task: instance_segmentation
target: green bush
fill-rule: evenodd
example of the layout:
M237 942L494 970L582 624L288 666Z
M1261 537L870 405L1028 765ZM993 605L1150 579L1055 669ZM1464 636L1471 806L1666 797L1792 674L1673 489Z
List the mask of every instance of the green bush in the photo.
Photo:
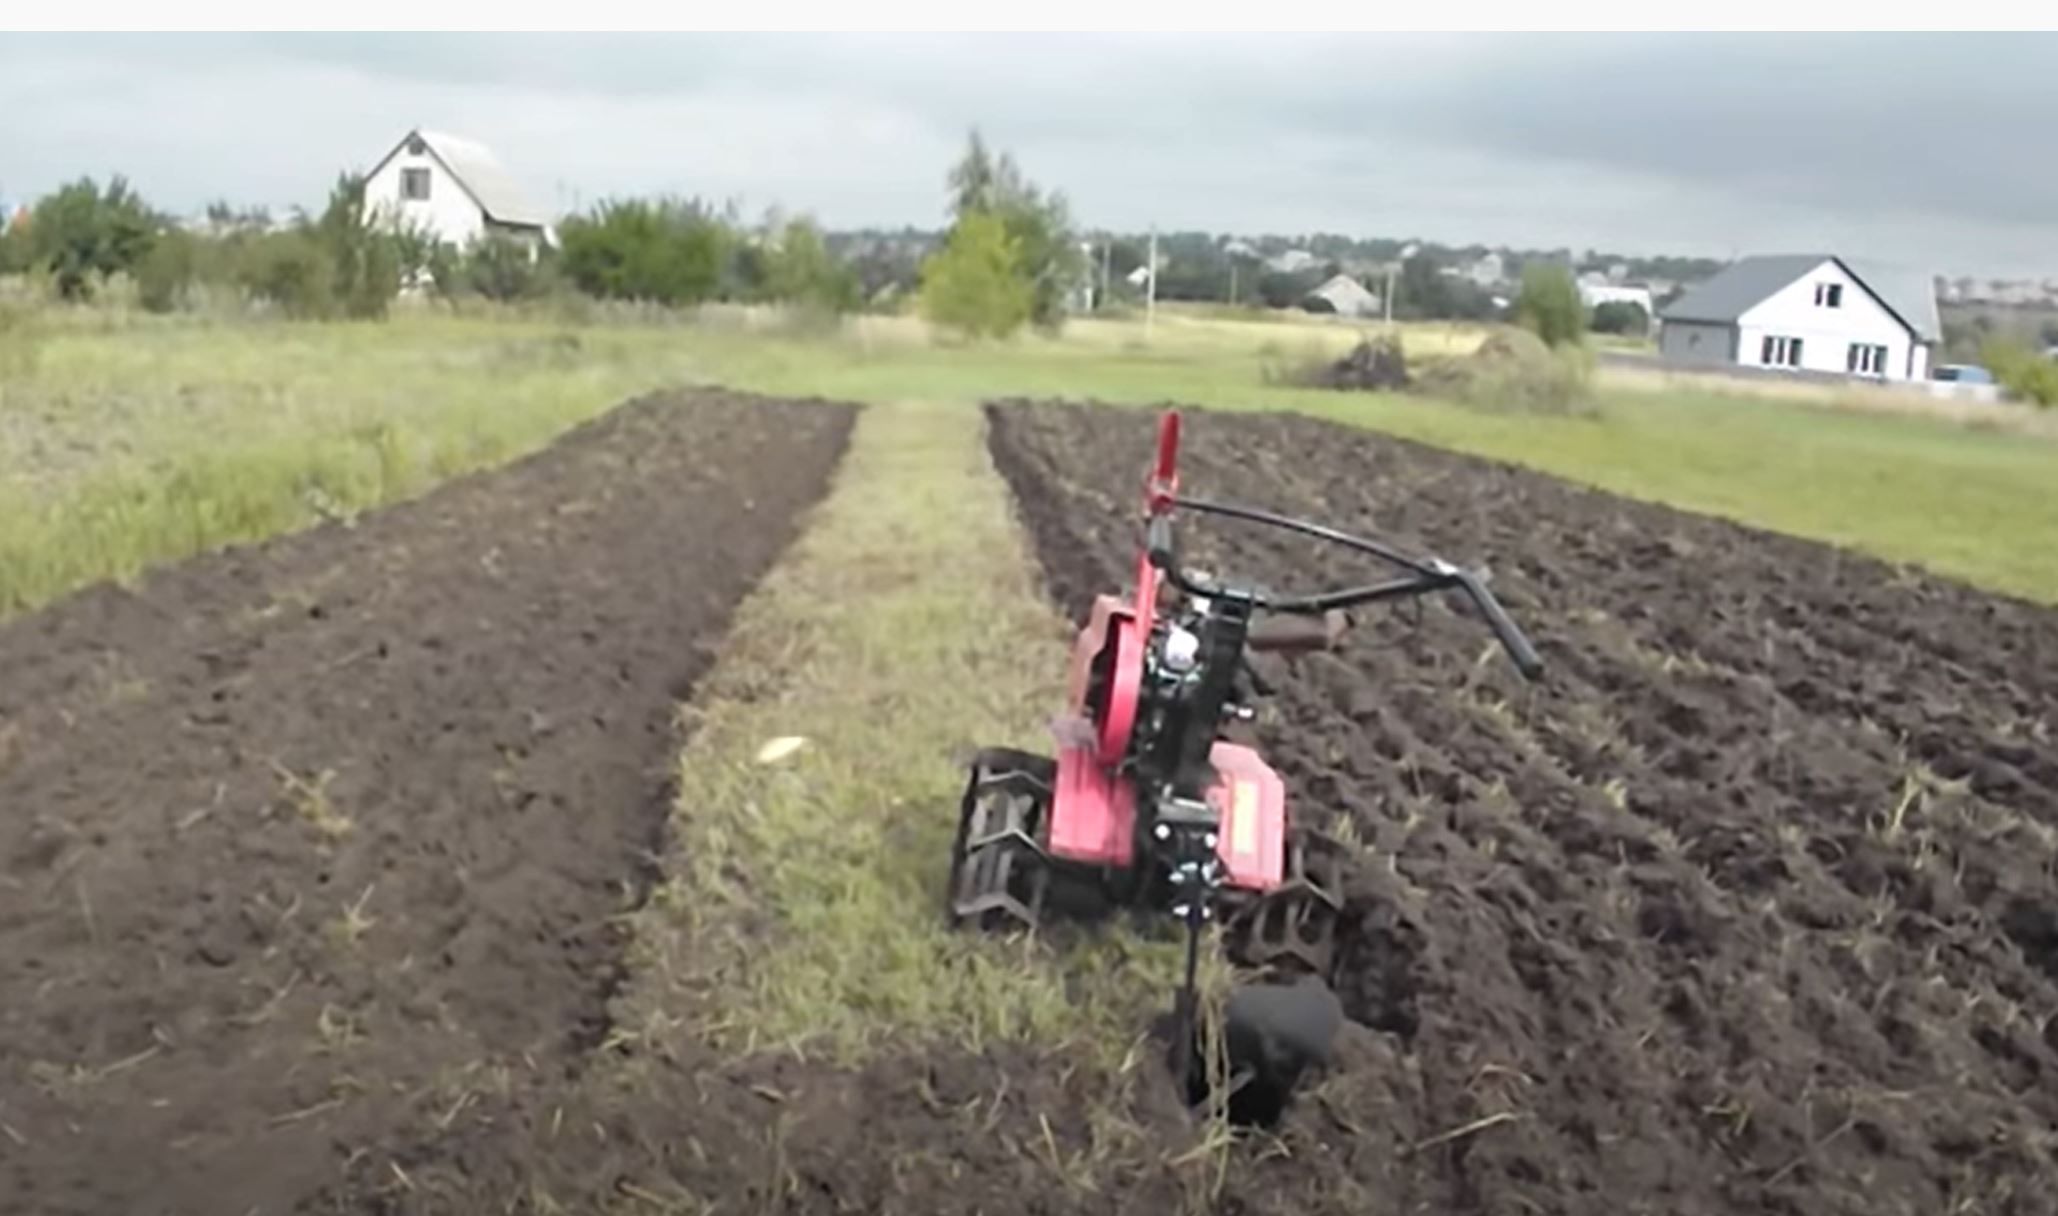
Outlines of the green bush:
M1517 321L1552 347L1579 343L1586 329L1586 312L1571 274L1567 268L1555 263L1535 262L1523 267L1521 291L1514 308Z
M0 215L0 275L10 275L19 274L29 270L34 261L27 227L12 225L12 216Z
M494 234L480 240L458 258L452 274L461 288L491 300L506 302L538 299L550 293L554 280L553 264L546 253L519 239Z
M331 279L334 307L348 318L377 319L385 317L400 286L402 267L400 239L393 233L369 226L364 221L364 180L360 175L346 174L338 178L322 217L314 226L313 237L331 262Z
M1013 333L1031 318L1034 290L1020 270L1018 247L1002 219L989 213L971 212L960 218L944 247L925 262L922 271L921 304L923 315L934 323L969 337L1002 337Z
M1981 348L1982 362L1994 375L1998 382L2014 396L2042 408L2058 405L2058 362L2013 339L1991 338Z
M1594 333L1642 336L1649 331L1649 315L1640 304L1627 301L1612 301L1600 304L1594 309L1591 327Z
M150 251L160 221L122 177L114 177L104 191L89 177L64 186L34 205L27 233L29 265L45 267L54 275L60 294L69 300L90 297L97 281L105 276L133 271Z
M197 276L200 240L183 231L172 230L160 235L138 264L135 273L139 300L143 308L154 313L170 312L182 305Z
M762 253L762 290L766 298L795 306L802 313L835 315L855 310L859 302L858 280L852 269L836 261L829 251L820 228L808 219L790 220L771 237Z
M726 225L697 203L631 200L601 204L592 215L568 220L561 231L562 269L571 282L587 293L604 298L672 304L696 303L713 297L719 288L732 237Z
M319 319L334 316L337 310L333 262L312 234L304 230L269 234L250 243L239 274L243 286L257 298L271 303L286 315L298 319Z

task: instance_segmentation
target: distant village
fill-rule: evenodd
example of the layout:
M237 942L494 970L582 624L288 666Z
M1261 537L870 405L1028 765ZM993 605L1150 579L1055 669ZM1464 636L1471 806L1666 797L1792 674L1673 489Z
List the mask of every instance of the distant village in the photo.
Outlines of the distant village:
M1393 320L1494 320L1511 314L1526 270L1540 261L1570 272L1595 331L1641 340L1644 350L1663 359L1737 371L1915 381L1981 379L1985 370L1972 366L1989 334L2001 329L2058 358L2058 279L1949 277L1847 257L1836 251L1753 254L1727 263L1709 258L1630 255L1591 249L1522 250L1328 234L1250 237L1192 231L1143 234L1080 231L1069 310L1078 313L1124 308L1145 301L1191 301ZM393 143L363 179L366 222L383 215L462 249L485 235L518 241L536 255L556 243L557 216L537 204L490 149L473 140L417 127ZM923 261L941 242L942 232L908 227L826 233L827 251L853 271L860 299L887 308L918 286ZM282 230L306 219L216 203L201 214L168 221L198 234ZM0 231L27 224L30 212L25 201L0 198Z

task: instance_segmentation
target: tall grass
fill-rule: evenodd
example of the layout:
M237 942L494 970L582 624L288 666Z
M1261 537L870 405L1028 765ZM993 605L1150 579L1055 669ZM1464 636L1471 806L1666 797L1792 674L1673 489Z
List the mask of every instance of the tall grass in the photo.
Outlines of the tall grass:
M468 322L430 317L382 325L159 323L101 317L58 319L39 340L35 365L0 378L0 614L36 605L93 580L133 576L147 566L225 544L249 541L404 498L448 477L504 461L628 396L692 375L693 358L649 340L631 341L606 330L567 330L535 322Z

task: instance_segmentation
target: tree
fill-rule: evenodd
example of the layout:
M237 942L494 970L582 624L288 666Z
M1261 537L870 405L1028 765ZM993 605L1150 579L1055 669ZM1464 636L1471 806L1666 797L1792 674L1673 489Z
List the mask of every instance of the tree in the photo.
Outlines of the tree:
M1594 332L1601 333L1642 336L1648 332L1649 315L1640 304L1630 301L1610 301L1597 305L1593 312L1591 327Z
M1443 274L1438 259L1425 251L1403 261L1397 280L1393 308L1395 316L1410 319L1439 319L1448 317L1451 312L1452 278Z
M935 323L973 337L1000 337L1013 333L1031 318L1034 304L1033 287L1020 268L1017 242L999 216L974 210L958 220L943 248L923 263L920 301L923 314Z
M2041 407L2058 406L2058 362L2011 338L1995 337L1987 340L1981 348L1981 360L2005 389L2017 397Z
M1569 270L1560 264L1537 262L1524 267L1521 290L1515 310L1517 320L1552 347L1579 343L1586 327L1586 312Z
M149 251L160 221L121 176L116 176L103 192L91 178L84 178L62 187L37 203L32 213L28 232L30 264L50 270L63 297L78 300L90 296L96 278L133 270Z
M402 270L401 241L395 234L364 223L365 179L359 174L340 174L321 217L313 226L311 233L332 264L330 279L335 305L344 316L362 319L384 318L399 288Z
M719 290L733 237L728 227L699 202L629 200L603 203L592 214L567 221L561 232L563 270L577 287L595 296L671 304L694 303L713 297Z
M14 274L28 270L33 264L34 259L27 228L12 223L13 216L0 214L0 274Z
M288 316L300 319L317 319L332 316L335 308L334 263L310 230L303 228L261 236L251 244L240 270L241 283L255 296L271 302Z
M544 253L524 241L503 235L495 234L483 237L472 245L456 263L454 277L463 288L491 300L510 301L537 298L547 293L551 280L551 265Z
M857 304L858 286L855 274L831 255L819 226L804 217L788 221L769 238L763 260L763 291L769 298L813 309L839 313L851 310Z
M186 232L175 230L160 234L135 268L139 303L148 311L160 313L170 312L180 305L196 277L200 241Z
M992 155L976 129L970 135L966 152L947 174L954 225L960 225L971 215L991 215L1000 218L1015 247L1016 272L1029 287L1032 318L1037 325L1053 329L1062 323L1068 297L1086 273L1085 260L1072 229L1067 202L1060 193L1045 194L1026 179L1009 154Z

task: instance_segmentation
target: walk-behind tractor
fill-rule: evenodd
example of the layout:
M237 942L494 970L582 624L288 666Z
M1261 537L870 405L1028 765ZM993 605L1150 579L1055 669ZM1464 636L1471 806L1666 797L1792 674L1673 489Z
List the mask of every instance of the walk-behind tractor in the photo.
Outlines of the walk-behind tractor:
M1194 1099L1205 1092L1195 1055L1197 959L1204 925L1217 921L1231 964L1311 987L1333 1012L1267 992L1230 1000L1230 1062L1260 1073L1271 1067L1270 1089L1288 1087L1306 1056L1322 1054L1337 1019L1326 987L1334 932L1342 910L1342 850L1289 810L1281 778L1253 748L1223 737L1230 723L1251 718L1248 651L1302 652L1334 645L1357 607L1455 589L1473 603L1525 676L1541 671L1536 653L1478 576L1441 560L1410 557L1383 543L1268 511L1186 497L1178 492L1179 413L1167 410L1159 422L1156 462L1144 486L1144 539L1131 596L1099 595L1073 649L1066 716L1058 722L1056 760L1008 749L987 749L974 757L952 856L949 908L953 923L995 930L1035 929L1048 918L1139 907L1167 911L1186 929L1184 978L1173 1011L1174 1068ZM1181 510L1290 530L1378 558L1400 570L1393 578L1329 591L1295 595L1218 579L1182 566L1172 524Z

